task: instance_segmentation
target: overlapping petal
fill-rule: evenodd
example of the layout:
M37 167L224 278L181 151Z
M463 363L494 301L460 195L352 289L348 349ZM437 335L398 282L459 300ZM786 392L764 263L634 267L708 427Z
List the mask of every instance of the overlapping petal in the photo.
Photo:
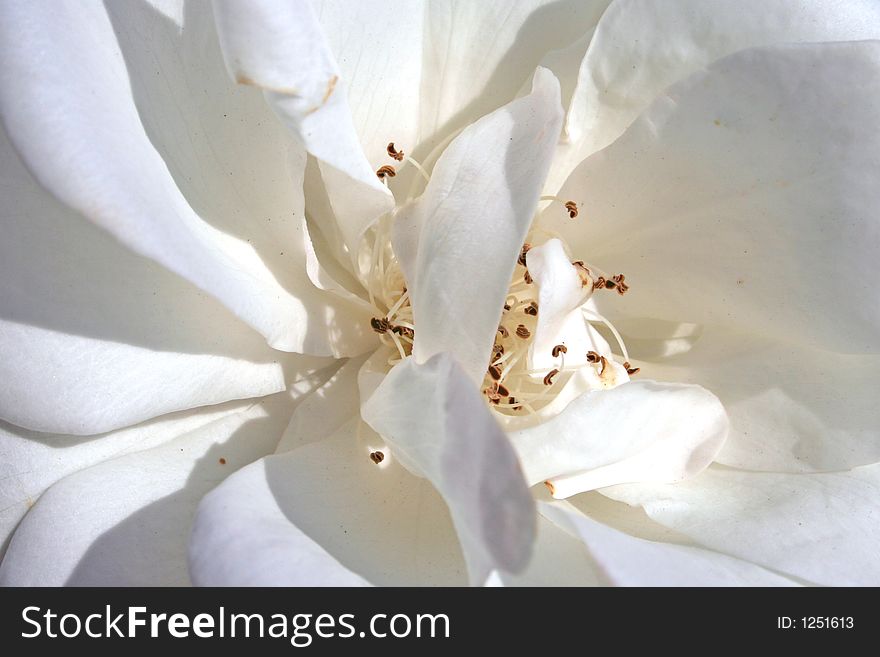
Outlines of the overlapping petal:
M550 480L554 497L564 498L580 492L626 482L677 482L694 475L709 465L721 447L728 432L728 421L723 407L714 395L699 386L636 381L612 389L587 392L570 403L559 415L538 425L509 434L530 484Z
M535 534L534 502L530 496L514 451L477 390L451 355L440 353L421 365L410 358L395 367L361 409L363 417L391 446L393 454L409 469L428 478L447 502L462 546L472 583L481 585L493 569L519 573L528 563Z
M274 0L215 0L214 5L216 22L225 60L230 73L237 82L262 88L270 105L311 154L323 163L322 172L345 244L355 254L362 234L377 218L394 207L391 195L380 183L364 154L355 129L336 61L313 10L308 2L291 3Z
M727 55L746 48L794 43L812 43L880 39L880 7L870 0L857 0L845 3L829 0L801 3L784 0L749 0L732 3L725 0L683 0L670 3L663 0L616 0L602 16L579 67L576 84L567 113L565 129L568 142L560 147L548 181L549 192L554 194L570 171L586 157L611 143L668 87Z
M880 432L876 404L876 386L880 376L880 355L845 355L823 350L806 348L791 342L711 327L702 327L690 338L673 338L666 340L626 338L629 346L643 354L642 372L658 379L701 384L718 396L730 417L731 432L716 460L726 465L743 469L782 472L835 471L880 462Z
M438 161L424 194L398 216L396 234L408 234L407 241L418 248L397 248L411 295L415 320L418 327L412 352L421 363L439 352L452 352L475 383L482 380L517 256L530 224L558 135L562 119L558 82L547 70L537 70L531 94L510 103L466 128L449 146Z
M545 503L539 507L542 514L582 541L610 584L620 586L757 586L765 587L796 586L796 582L748 562L715 552L695 547L650 541L631 536L595 521L565 503Z
M214 299L152 261L135 254L46 194L25 170L0 129L0 184L3 190L3 238L0 242L0 417L25 428L56 433L91 434L109 431L177 410L274 393L294 380L303 359L269 349L263 339Z
M334 434L291 451L271 456L236 473L203 500L200 506L190 546L190 564L194 583L202 585L359 585L366 582L377 585L414 585L463 584L467 577L454 529L443 501L427 480L415 477L401 466L368 427L358 428L359 418L350 417ZM387 457L378 466L369 457L370 451L384 448ZM348 385L355 390L353 376Z
M302 276L292 292L281 285L247 241L228 235L202 220L183 197L164 162L146 135L133 98L126 63L119 50L112 24L102 4L12 2L6 6L2 28L2 66L0 70L0 109L8 135L36 179L59 199L106 230L130 248L157 261L223 301L232 311L262 333L274 347L323 355L362 350L371 339L364 334L352 335L360 326L345 309L336 307Z
M578 223L561 221L557 206L541 217L567 235L573 248L607 270L624 271L632 284L629 293L606 309L613 314L722 325L846 353L870 353L880 348L880 298L876 295L880 225L871 218L880 201L880 135L869 129L880 112L880 96L874 86L860 82L880 76L880 43L868 42L798 45L746 50L724 59L667 91L613 144L580 165L563 188L562 196L583 203Z
M748 472L713 466L697 477L673 486L644 484L617 486L601 491L614 499L641 506L653 520L690 537L700 545L817 584L848 586L876 585L880 580L880 565L875 557L877 542L880 538L880 518L876 502L880 489L880 464L839 473L801 474Z
M187 415L141 429L132 434L147 444L167 440L149 449L120 455L65 477L46 491L24 518L12 538L0 568L0 583L7 585L188 585L186 549L190 528L198 501L224 478L254 460L273 451L293 409L297 395L285 392L248 403L240 403L205 415L202 421ZM116 441L120 450L132 449L131 440ZM40 462L45 469L45 456L26 448ZM25 474L14 473L21 483L30 483Z

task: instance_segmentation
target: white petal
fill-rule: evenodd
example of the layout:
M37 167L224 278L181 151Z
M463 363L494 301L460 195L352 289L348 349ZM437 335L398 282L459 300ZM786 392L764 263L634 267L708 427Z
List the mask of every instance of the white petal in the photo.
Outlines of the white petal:
M302 187L306 152L274 114L262 95L250 87L234 85L226 71L210 2L188 3L185 12L181 10L182 26L174 25L147 6L114 4L106 6L123 52L137 108L151 141L168 166L180 190L204 220L227 233L249 243L283 287L295 291L305 284L303 257L309 278L318 288L339 291L314 258L314 249L304 221ZM358 299L344 293L345 302L336 299L334 305L357 314Z
M273 451L293 408L292 394L281 393L254 403L240 404L200 425L183 416L178 425L183 433L157 447L111 459L64 478L46 491L23 519L11 541L0 569L0 583L7 585L79 585L150 586L187 584L186 544L197 504L202 496L237 469ZM139 434L146 439L148 428Z
M797 586L794 582L746 561L694 547L654 542L630 536L590 519L566 503L540 503L539 512L582 541L613 586Z
M741 51L673 87L639 118L618 141L578 166L560 194L581 203L584 222L575 226L553 206L541 217L565 234L576 253L589 251L589 259L604 268L625 272L632 284L627 296L609 305L608 312L673 321L727 325L853 354L880 350L880 297L875 294L880 236L870 215L880 204L880 133L871 129L880 113L880 97L875 86L864 81L880 79L880 42L787 46Z
M880 581L880 565L876 557L876 548L880 535L880 520L876 501L880 492L880 466L874 465L842 473L802 474L758 473L712 467L694 479L675 485L622 485L601 491L615 499L642 506L651 518L688 536L703 546L815 583L842 586L877 585Z
M461 542L473 585L482 583L492 569L518 572L528 563L535 532L534 502L529 494L514 452L477 390L469 381L461 368L449 354L439 354L420 366L411 358L394 367L362 409L362 416L390 445L394 454L406 464L412 464L431 481L447 502Z
M414 268L403 263L412 299L415 322L418 326L413 353L420 362L445 351L453 353L476 383L482 380L515 262L532 219L561 124L558 82L547 70L536 71L532 93L505 106L468 127L448 147L438 162L423 196L407 211L420 232Z
M0 417L28 429L58 433L89 434L109 431L177 410L273 393L285 388L306 360L269 349L262 338L215 300L157 264L129 251L108 235L82 219L41 190L25 170L0 129L0 183L4 191L4 239L0 240Z
M731 431L716 461L742 469L784 472L829 471L843 470L880 461L880 433L876 403L876 383L880 378L880 356L842 355L748 334L735 333L712 327L704 327L687 350L665 356L658 350L641 362L643 373L664 380L702 384L718 396L730 417ZM627 342L631 349L648 354L659 345L649 340L632 340L627 333Z
M335 59L313 10L307 2L292 3L273 0L214 0L216 22L227 67L237 82L263 88L270 105L311 154L328 166L322 170L345 242L353 252L356 248L363 232L376 218L393 207L391 195L380 182L364 155L355 130Z
M422 140L438 141L454 130L508 102L517 92L547 52L567 46L592 30L609 0L583 0L561 3L550 0L518 0L514 2L430 2L426 8L423 65L422 119Z
M816 0L805 4L785 0L743 0L733 3L723 0L681 0L671 3L660 0L618 0L602 15L579 72L577 86L566 119L566 128L572 143L554 164L561 168L563 158L570 157L569 171L584 157L612 143L641 112L670 85L700 70L723 56L751 47L795 43L845 41L880 38L880 6L869 0L858 0L842 3L837 0Z
M6 6L0 41L0 110L10 138L37 179L55 196L96 223L132 249L155 260L222 300L232 311L262 333L273 346L288 350L304 350L321 355L361 349L372 341L367 334L328 336L325 320L315 328L315 316L339 320L344 313L334 308L305 278L284 280L301 282L290 292L274 277L251 245L204 222L182 196L164 162L150 141L138 115L127 70L103 5L60 2L49 5L38 3L16 3ZM343 334L348 322L339 322Z
M349 360L336 370L332 376L297 406L276 450L278 453L289 451L307 443L323 439L333 434L352 417L359 413L360 399L358 385L358 373L368 357L360 356Z
M419 140L419 98L422 74L422 45L424 28L425 8L423 0L407 0L390 3L383 0L360 0L356 3L333 0L316 0L313 4L328 44L335 57L347 92L353 120L367 159L373 170L384 164L400 165L389 158L385 148L389 142L394 142L397 148L411 155Z
M548 520L544 515L539 515L536 541L532 558L524 572L518 575L494 572L498 584L506 586L546 587L576 587L603 585L605 578L579 538L573 537Z
M552 355L554 346L561 344L567 348L565 356L566 367L587 364L587 352L592 350L610 356L608 345L595 331L589 329L579 308L589 297L593 288L583 286L581 279L559 240L553 239L529 250L527 256L528 269L538 290L538 314L537 325L529 352L530 368L550 371L560 360Z
M201 585L349 585L367 582L379 585L416 585L461 584L464 580L464 566L450 519L442 500L427 480L416 478L403 469L367 426L358 430L359 418L353 417L332 436L265 459L238 472L205 498L200 506L190 547L190 564L194 582ZM369 458L370 450L384 449L386 457L378 466Z
M67 435L47 434L29 431L6 423L0 423L0 556L19 521L49 486L66 476L111 458L132 452L146 450L209 423L243 406L242 402L238 401L179 413L104 435L78 439Z
M534 427L508 434L518 454L530 484L551 479L554 497L564 498L580 492L624 482L676 482L692 476L709 466L727 435L728 421L722 405L711 393L698 386L636 381L612 389L588 392L576 399L561 413L554 418Z

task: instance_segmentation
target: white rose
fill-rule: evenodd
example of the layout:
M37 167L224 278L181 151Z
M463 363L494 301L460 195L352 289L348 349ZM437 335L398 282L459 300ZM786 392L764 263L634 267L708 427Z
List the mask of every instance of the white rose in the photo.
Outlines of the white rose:
M0 95L4 234L0 248L0 451L0 519L4 550L0 581L9 584L561 584L875 584L880 443L874 406L880 307L876 299L880 150L877 143L880 8L873 4L616 0L578 3L256 2L109 4L7 2L0 25Z

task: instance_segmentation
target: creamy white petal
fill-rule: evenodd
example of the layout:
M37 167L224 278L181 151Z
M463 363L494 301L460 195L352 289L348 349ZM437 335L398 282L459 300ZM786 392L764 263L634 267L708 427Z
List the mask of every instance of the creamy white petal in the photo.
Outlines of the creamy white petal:
M724 59L667 91L613 145L589 158L572 175L560 195L582 203L580 224L561 219L558 205L541 216L567 236L572 248L607 270L626 272L630 293L602 308L608 314L730 326L847 353L876 352L880 347L880 298L877 294L880 231L871 214L880 204L880 133L872 128L880 114L880 92L865 80L880 79L880 42L798 45L746 50Z
M367 357L361 356L349 360L336 370L331 377L298 405L277 447L277 453L285 452L313 441L323 439L333 434L352 417L359 413L360 401L358 382L358 375Z
M539 506L540 513L583 542L611 584L618 586L759 586L763 587L796 586L795 582L751 563L715 552L694 547L655 542L633 537L592 520L572 506L563 502L548 503L542 502Z
M208 423L242 405L241 400L220 405L179 413L104 435L78 439L67 435L47 434L30 431L5 423L0 423L0 559L18 522L35 503L44 490L61 478L105 460L134 451L146 450L168 441L176 436Z
M424 0L360 0L355 3L333 0L315 0L313 4L317 18L323 27L326 40L339 68L348 96L353 121L367 159L373 169L386 164L401 166L387 155L386 146L390 141L409 155L419 142L419 97L422 86L422 45L426 10Z
M447 501L467 562L472 584L481 584L492 569L520 572L529 560L535 533L534 503L528 491L515 453L482 398L453 357L448 354L438 354L422 365L409 358L393 368L373 395L362 407L362 416L389 444L395 456L427 477Z
M205 498L200 506L190 546L190 564L194 583L205 585L358 585L366 581L378 585L461 585L467 578L453 527L443 501L427 480L414 477L398 464L376 435L356 417L352 417L332 436L282 454L273 455L238 472ZM386 457L378 466L369 457L371 450L383 449Z
M587 392L576 399L559 415L537 426L507 434L518 453L529 484L551 480L554 497L563 498L581 492L620 483L635 482L675 482L691 477L709 465L722 445L728 430L728 421L722 405L714 395L699 386L659 383L652 381L634 381L612 389Z
M605 578L581 540L568 534L543 515L539 515L534 552L527 568L520 574L516 575L494 571L495 583L506 586L533 587L573 587L596 586L605 584Z
M323 162L322 171L345 243L354 252L365 229L377 218L393 206L391 195L379 181L364 154L356 133L336 61L313 10L308 2L291 3L274 0L215 0L214 5L216 22L227 67L237 82L260 87L266 91L266 99L281 119L311 154Z
M559 240L552 239L541 245L533 247L528 251L526 258L527 265L538 291L538 309L537 324L529 354L530 367L550 371L560 360L552 354L554 347L561 344L566 347L565 362L567 367L587 364L587 352L591 351L610 356L610 350L604 339L588 326L579 307L584 304L592 291L592 286L584 287L581 279Z
M109 431L177 410L273 393L284 389L307 360L267 348L264 340L214 299L151 260L138 256L45 193L25 170L0 129L0 185L4 201L2 216L4 236L0 243L0 417L25 428L56 433L89 434Z
M341 288L324 271L328 263L316 261L314 243L306 228L303 204L303 171L307 153L275 115L262 95L252 88L234 84L226 69L210 2L187 3L179 26L143 4L110 3L107 8L124 57L136 106L151 141L164 160L182 193L203 219L225 233L237 237L253 248L282 286L294 292L305 284L304 268L313 284L342 298L333 300L333 305L356 316L369 310L352 294L339 294Z
M630 348L650 356L640 363L643 374L663 380L702 384L718 396L730 417L731 432L716 460L729 466L752 470L794 472L843 470L880 461L880 417L876 408L877 382L880 378L880 356L843 355L749 334L737 333L713 327L703 327L688 350L663 356L655 341L626 339Z
M651 518L688 536L701 545L810 582L841 586L877 585L880 581L880 565L876 557L876 548L880 535L880 514L876 503L880 492L880 465L872 465L847 472L812 474L757 473L713 466L697 477L677 485L658 485L642 484L617 486L601 491L612 498L643 507Z
M0 112L11 140L39 182L64 202L105 229L130 248L157 261L222 300L232 311L262 333L274 347L326 355L360 347L371 336L343 334L350 324L304 277L293 294L279 283L251 245L204 222L184 199L162 158L151 143L139 118L126 66L104 5L61 2L51 4L14 2L6 5L0 42Z
M571 143L561 149L551 176L563 181L557 174L569 171L583 158L613 142L640 113L670 85L698 71L724 56L745 48L793 43L847 41L880 38L880 7L872 0L817 0L805 3L786 0L678 0L672 3L661 0L616 0L601 17L586 55L581 63L577 84L566 119L566 131Z
M183 432L171 440L148 450L122 455L63 478L46 491L24 518L12 538L0 568L0 583L7 585L82 585L147 586L188 584L186 546L196 507L202 497L225 477L249 463L273 451L294 407L294 395L285 392L231 409L197 425L185 416L176 422ZM144 429L140 436L145 437L153 429Z
M423 86L421 98L421 134L426 145L436 144L455 130L510 101L548 52L567 46L594 28L609 0L512 0L503 2L428 2L425 11L425 33L423 45Z
M509 104L469 126L449 146L438 161L424 195L406 210L407 223L418 231L418 249L413 266L402 261L412 299L416 330L413 354L422 363L436 353L452 352L475 383L482 381L515 262L532 219L561 124L558 81L547 71L540 68L535 75L532 93Z

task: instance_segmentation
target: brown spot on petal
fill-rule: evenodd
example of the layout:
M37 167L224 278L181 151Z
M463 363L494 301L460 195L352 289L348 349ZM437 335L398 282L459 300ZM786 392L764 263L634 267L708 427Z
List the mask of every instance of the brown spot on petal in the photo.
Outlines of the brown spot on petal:
M332 94L338 81L338 76L334 75L328 81L324 96L323 95L321 105L327 104L326 103Z

